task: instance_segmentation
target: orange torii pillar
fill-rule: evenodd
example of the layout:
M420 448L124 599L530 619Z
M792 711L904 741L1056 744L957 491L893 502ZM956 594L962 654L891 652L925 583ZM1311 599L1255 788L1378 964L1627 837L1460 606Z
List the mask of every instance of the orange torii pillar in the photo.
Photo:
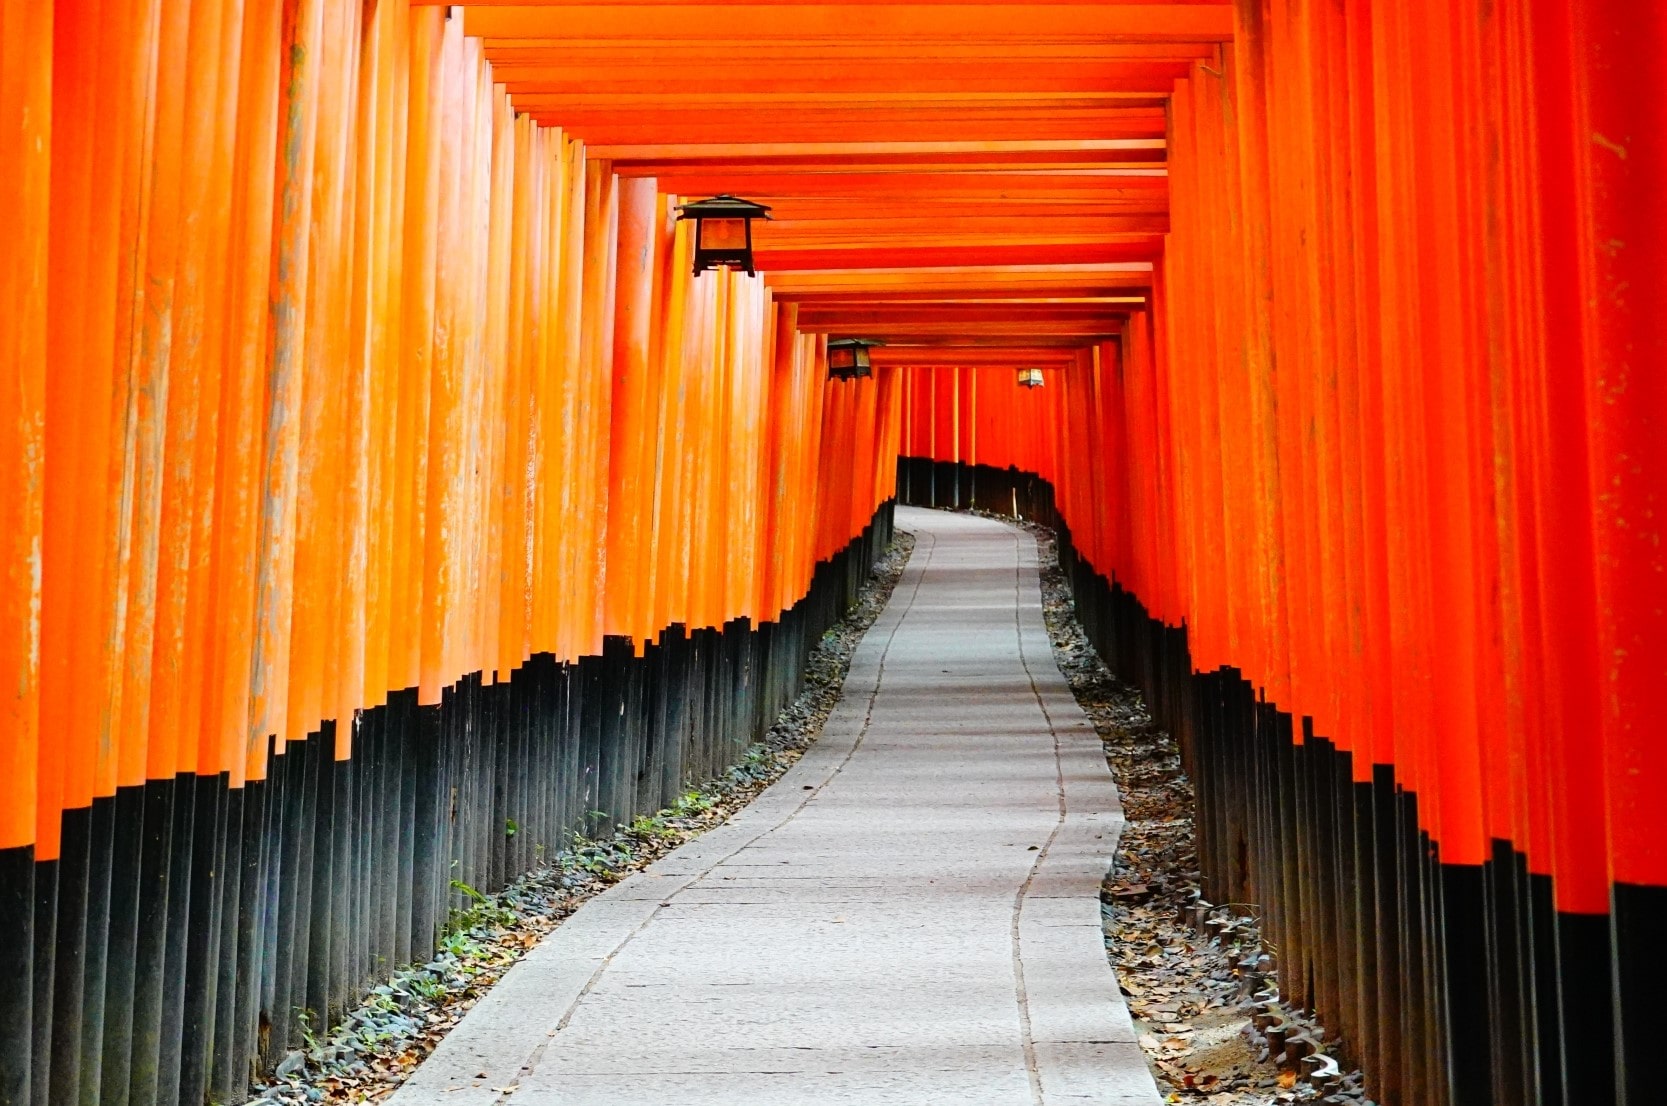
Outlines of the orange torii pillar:
M1318 1014L1386 1106L1654 1102L1663 963L1652 950L1667 903L1663 697L1667 695L1667 454L1662 285L1667 134L1651 85L1667 22L1615 1L1509 2L1475 10L1422 0L1402 5L1240 6L1236 41L1177 85L1170 119L1172 226L1155 272L1152 316L1132 315L1112 353L1066 370L1016 450L1054 499L1062 559L1092 639L1118 674L1138 684L1181 745L1197 789L1200 863L1213 901L1259 903L1264 936L1277 949L1281 998ZM959 436L915 432L977 416L964 394L906 389L906 447L921 466L980 466L943 481L982 484L1000 456L988 431L968 457Z

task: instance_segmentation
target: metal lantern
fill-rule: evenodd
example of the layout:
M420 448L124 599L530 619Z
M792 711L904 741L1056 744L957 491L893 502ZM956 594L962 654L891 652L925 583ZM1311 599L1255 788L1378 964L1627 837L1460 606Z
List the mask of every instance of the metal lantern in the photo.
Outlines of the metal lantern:
M830 378L845 380L872 376L870 348L885 344L877 340L851 337L841 338L830 338L828 342L828 365Z
M1043 372L1038 368L1019 369L1018 376L1018 384L1027 388L1036 388L1044 385Z
M724 266L742 269L749 275L756 275L753 254L751 223L756 218L770 219L769 207L727 194L722 194L713 198L679 205L679 220L695 220L694 274Z

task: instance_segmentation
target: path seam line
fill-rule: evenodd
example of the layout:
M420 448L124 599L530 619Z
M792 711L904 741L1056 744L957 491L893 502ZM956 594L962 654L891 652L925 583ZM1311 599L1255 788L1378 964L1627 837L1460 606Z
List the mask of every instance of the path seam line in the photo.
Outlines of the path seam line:
M1014 621L1019 659L1051 738L1054 758L1057 817L1052 829L1015 896L1011 926L1015 981L1022 1031L1024 1051L1034 1106L1044 1106L1045 1098L1031 1018L1023 962L1021 920L1026 899L1038 873L1064 826L1067 816L1067 804L1059 733L1038 686L1024 647L1024 625L1022 615L1024 568L1019 529L1013 526L1010 531L1014 540L1015 558L1014 594ZM1037 591L1040 597L1039 573Z

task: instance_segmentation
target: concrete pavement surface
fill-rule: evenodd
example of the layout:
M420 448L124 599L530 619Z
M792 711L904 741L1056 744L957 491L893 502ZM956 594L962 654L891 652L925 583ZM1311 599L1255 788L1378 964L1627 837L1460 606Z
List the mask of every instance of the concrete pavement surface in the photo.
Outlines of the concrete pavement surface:
M1102 946L1098 889L1116 848L1123 817L1098 739L1054 664L1042 618L1035 543L1024 531L977 517L902 508L897 523L917 535L917 548L887 608L857 649L840 702L808 755L739 815L589 902L504 977L391 1100L394 1106L707 1106L821 1104L1155 1105L1160 1101Z

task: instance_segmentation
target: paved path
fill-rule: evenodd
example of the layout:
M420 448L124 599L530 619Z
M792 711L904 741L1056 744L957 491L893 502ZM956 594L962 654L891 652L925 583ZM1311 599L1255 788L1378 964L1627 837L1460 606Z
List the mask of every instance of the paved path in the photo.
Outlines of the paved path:
M1122 813L1097 739L1053 663L1041 615L1034 542L1020 530L968 516L900 509L897 519L919 542L890 604L857 650L842 698L816 747L743 813L587 904L507 975L391 1101L397 1106L696 1106L865 1104L1031 1106L1073 1103L1158 1104L1102 946L1097 888L1115 849Z

